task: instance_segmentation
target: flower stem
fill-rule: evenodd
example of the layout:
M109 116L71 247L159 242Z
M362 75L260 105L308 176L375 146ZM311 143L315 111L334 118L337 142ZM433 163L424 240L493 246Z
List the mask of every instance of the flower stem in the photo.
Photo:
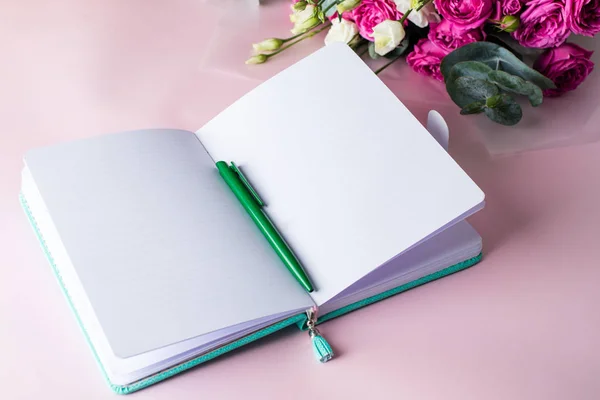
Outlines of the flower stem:
M376 76L377 75L387 68L390 65L402 57L403 56L400 56L396 57L381 67L375 71Z
M282 39L282 42L285 43L297 38L305 34L307 32L303 32L301 33L300 33L285 39ZM313 29L315 28L310 28Z
M360 56L364 55L368 50L368 45L369 42L363 39L357 34L349 43L350 47ZM359 50L366 45L367 45L363 50L359 54Z
M314 27L309 29L308 31L295 36L306 35L294 41L274 52L266 55L269 58L277 54L308 38L312 37L321 32L327 28L332 24L326 23L324 24L319 24ZM313 30L317 27L322 25L326 25L317 30Z
M351 48L355 50L363 45L365 42L359 34L357 33L348 43L348 44Z
M299 33L295 35L285 39L281 39L283 43L286 43L299 37L304 35L318 27L322 25L323 24L318 24L316 25L304 32Z
M416 10L417 12L419 11L429 3L433 0L427 0L423 2Z
M412 11L412 9L410 9L405 13L404 14L399 21L402 25L404 22Z
M428 4L432 2L434 0L427 0L423 1L416 10L417 12L419 11Z

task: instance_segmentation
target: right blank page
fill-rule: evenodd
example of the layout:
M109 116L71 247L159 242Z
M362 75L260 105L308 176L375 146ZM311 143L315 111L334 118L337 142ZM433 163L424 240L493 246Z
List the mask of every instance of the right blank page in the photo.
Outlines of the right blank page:
M302 262L317 289L312 295L317 304L322 304L387 261L476 211L483 204L484 194L416 119L350 48L340 43L322 49L279 74L245 96L200 129L197 133L213 159L236 162L266 202L266 211Z

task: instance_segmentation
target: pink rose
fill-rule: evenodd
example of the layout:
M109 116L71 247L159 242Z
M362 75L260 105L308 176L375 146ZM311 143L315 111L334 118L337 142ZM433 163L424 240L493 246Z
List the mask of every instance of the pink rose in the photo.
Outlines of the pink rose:
M449 53L432 43L428 38L423 38L418 41L413 50L406 58L408 65L416 72L422 75L431 76L439 81L443 82L443 77L440 70L440 66L442 59Z
M449 52L468 43L484 40L485 36L482 29L478 28L469 30L460 25L456 25L448 20L442 20L439 24L431 23L428 37L431 42L445 51Z
M482 26L492 13L492 0L435 0L434 3L438 11L444 19L446 19L458 25L462 25L467 29L474 29Z
M579 86L593 70L594 64L590 59L593 52L584 49L572 43L565 43L559 47L547 50L535 61L534 68L536 69L553 81L557 87L556 89L549 89L544 91L544 95L554 97L575 89Z
M521 11L522 5L521 0L497 0L494 5L494 9L491 18L496 20L500 20L503 16L512 15L517 15Z
M566 0L566 7L567 23L570 29L573 33L588 36L592 36L599 32L600 32L600 0Z
M343 13L344 18L352 19L357 25L359 30L359 34L364 38L370 41L374 41L373 34L373 28L378 24L386 20L398 20L402 17L402 13L397 10L396 5L392 0L363 0L357 7L350 11Z
M565 42L570 33L566 20L565 3L561 0L531 0L526 3L526 8L520 17L520 27L512 34L514 38L518 40L521 45L532 48L546 48L558 46Z

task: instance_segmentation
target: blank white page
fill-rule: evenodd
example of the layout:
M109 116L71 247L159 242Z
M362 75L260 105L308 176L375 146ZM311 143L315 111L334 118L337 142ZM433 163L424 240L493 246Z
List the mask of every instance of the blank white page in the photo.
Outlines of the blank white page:
M126 358L237 324L311 306L313 301L280 266L279 260L220 177L213 162L193 133L174 130L146 130L109 135L32 150L27 155L25 161L49 215L113 353L118 357Z
M407 109L350 48L340 43L321 49L254 89L196 132L214 160L236 161L267 204L266 211L289 243L309 274L317 289L311 296L319 305L390 259L440 230L472 213L483 201L484 194Z

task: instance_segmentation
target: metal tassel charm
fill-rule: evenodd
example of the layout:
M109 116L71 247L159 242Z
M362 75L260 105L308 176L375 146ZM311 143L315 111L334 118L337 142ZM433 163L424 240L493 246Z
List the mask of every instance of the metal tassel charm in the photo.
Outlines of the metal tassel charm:
M324 363L332 359L334 355L333 351L331 347L315 326L317 317L314 309L310 309L307 313L308 317L307 324L309 336L310 336L314 353L319 362Z

